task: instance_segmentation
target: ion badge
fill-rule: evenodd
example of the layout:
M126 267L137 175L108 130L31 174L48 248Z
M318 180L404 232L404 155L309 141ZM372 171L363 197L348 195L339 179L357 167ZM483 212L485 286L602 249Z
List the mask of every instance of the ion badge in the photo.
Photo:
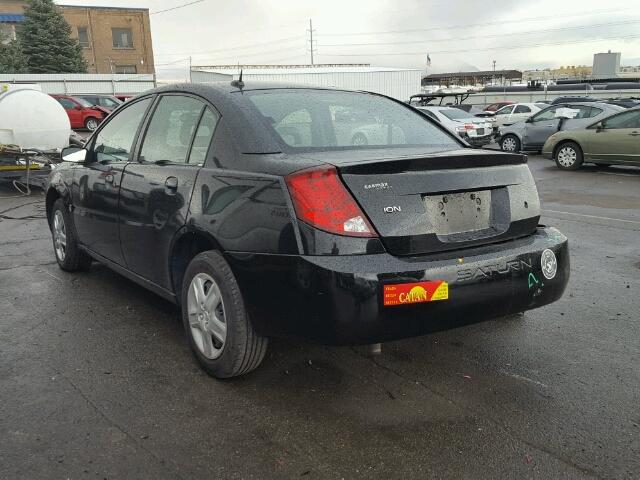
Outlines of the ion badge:
M545 278L549 280L553 279L557 272L557 260L554 252L549 249L545 249L542 253L541 258L541 264L542 272Z
M407 304L420 303L448 299L448 282L437 280L439 281L433 281L410 283L389 285L385 285L383 289L383 306L391 306Z

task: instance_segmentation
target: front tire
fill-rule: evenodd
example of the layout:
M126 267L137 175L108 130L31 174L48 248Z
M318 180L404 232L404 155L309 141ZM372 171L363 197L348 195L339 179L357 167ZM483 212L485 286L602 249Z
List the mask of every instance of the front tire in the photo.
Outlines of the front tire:
M516 135L506 134L500 141L500 146L501 150L509 152L519 152L521 148L521 144L519 139Z
M257 334L248 316L237 281L228 264L218 251L209 251L198 254L187 267L182 285L181 304L184 328L192 351L199 363L209 375L221 379L243 375L258 367L266 354L268 339Z
M554 157L557 167L562 170L576 170L581 167L583 160L583 153L579 145L574 142L566 142L559 145L556 149Z
M91 264L91 257L79 248L71 213L67 209L64 204L63 200L59 198L53 204L50 221L50 226L53 241L54 251L58 265L63 270L71 272L82 270L87 270Z
M89 117L85 122L85 128L91 132L95 131L98 127L99 123L98 119L97 119L93 117Z

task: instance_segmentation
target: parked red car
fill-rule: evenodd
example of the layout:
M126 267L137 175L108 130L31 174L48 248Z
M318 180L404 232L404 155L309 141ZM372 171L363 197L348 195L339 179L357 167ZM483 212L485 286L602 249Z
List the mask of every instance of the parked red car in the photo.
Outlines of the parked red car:
M494 112L505 106L510 105L514 103L513 101L503 101L501 102L497 102L489 105L484 108L484 111L493 112Z
M102 121L109 113L109 111L99 106L95 106L83 99L65 95L50 95L54 98L61 104L67 113L71 124L71 129L80 129L85 128L90 131L94 131Z

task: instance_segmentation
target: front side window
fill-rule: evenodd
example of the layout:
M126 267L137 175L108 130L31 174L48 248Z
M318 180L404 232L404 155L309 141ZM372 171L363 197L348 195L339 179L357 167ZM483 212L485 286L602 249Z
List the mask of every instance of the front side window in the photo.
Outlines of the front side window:
M536 122L552 120L558 118L558 112L561 107L551 107L544 110L539 113L533 117L532 116L532 121Z
M624 112L614 116L608 118L603 121L606 129L615 129L636 128L640 128L640 110L636 110L634 111L630 111Z
M266 90L245 92L265 125L272 129L280 140L289 147L296 149L306 149L325 150L335 148L358 148L368 146L427 146L444 150L456 148L460 146L453 138L412 109L386 98L371 94L307 89L295 89L279 90Z
M527 113L531 112L531 110L528 106L522 105L518 105L515 109L514 113Z
M141 151L140 161L152 163L157 162L186 163L192 139L200 118L204 105L201 101L191 97L176 95L162 97L155 110L146 132Z
M71 110L75 108L76 107L76 103L69 99L65 98L56 98L57 101L62 105L65 110Z
M132 32L131 28L112 28L112 39L114 48L133 48L133 39Z
M93 149L96 161L105 163L129 161L135 137L147 109L151 103L151 99L147 98L131 104L121 110L113 116L110 116L108 122L97 134Z

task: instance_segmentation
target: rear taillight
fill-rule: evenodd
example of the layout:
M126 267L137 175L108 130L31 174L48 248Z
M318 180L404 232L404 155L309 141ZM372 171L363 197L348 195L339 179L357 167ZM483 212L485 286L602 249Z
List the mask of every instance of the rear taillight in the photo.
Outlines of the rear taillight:
M377 233L340 179L335 168L331 167L304 170L287 176L286 181L297 216L301 220L316 228L332 233L346 236L377 237Z

